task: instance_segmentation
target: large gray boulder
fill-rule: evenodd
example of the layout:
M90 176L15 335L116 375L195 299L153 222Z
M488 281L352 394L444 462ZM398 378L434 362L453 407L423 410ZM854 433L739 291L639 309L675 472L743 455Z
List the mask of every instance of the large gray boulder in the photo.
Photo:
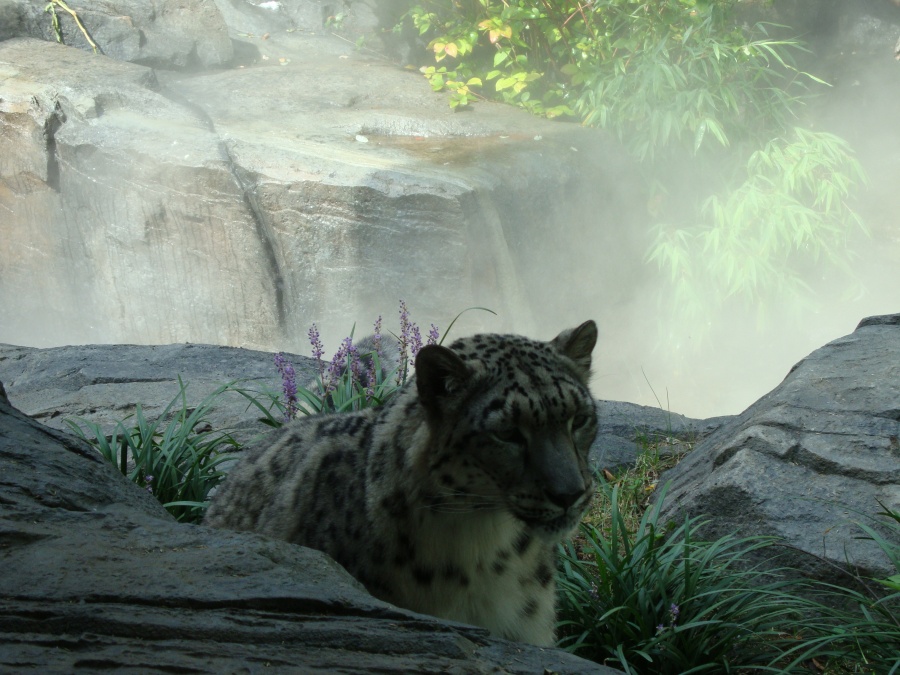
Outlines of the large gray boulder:
M246 672L577 673L613 674L617 672L554 649L542 649L491 638L485 630L415 614L373 599L341 568L320 552L256 536L176 523L147 492L128 482L91 449L67 435L38 424L11 407L0 389L0 669L4 672L66 673L86 671L227 673Z
M178 377L183 382L188 406L194 408L222 385L233 383L267 405L267 394L281 395L282 383L274 364L272 353L235 348L186 344L151 346L123 345L93 345L38 349L0 344L0 377L14 406L41 423L58 430L69 431L67 420L76 419L96 424L109 436L120 420L131 427L138 404L147 419L157 420L180 391ZM241 443L251 442L272 428L259 423L262 413L238 392L230 391L216 397L209 411L208 422L215 430L227 430ZM299 385L311 382L316 374L316 363L310 358L297 355L287 355L294 365Z
M846 584L847 576L840 571L848 562L865 576L883 577L897 572L874 542L861 538L862 531L854 524L883 511L878 502L895 511L900 510L900 314L863 319L853 333L821 347L795 366L779 386L699 444L685 460L661 477L660 484L672 481L662 509L662 518L680 521L687 515L709 518L707 536L731 534L779 536L790 546L778 562L818 578Z

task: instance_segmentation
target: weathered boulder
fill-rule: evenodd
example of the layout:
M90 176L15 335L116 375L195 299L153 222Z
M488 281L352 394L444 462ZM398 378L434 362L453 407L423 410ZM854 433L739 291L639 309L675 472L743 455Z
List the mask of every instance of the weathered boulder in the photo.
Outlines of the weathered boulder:
M293 672L540 673L544 672L608 674L617 672L553 649L542 649L491 638L485 630L415 614L373 599L338 565L319 552L266 538L176 523L147 492L130 483L89 448L65 434L40 425L12 408L0 390L0 594L0 670L11 672L69 673L79 671L189 672Z
M896 572L875 543L864 538L855 523L882 510L878 502L897 512L900 506L900 314L863 319L854 333L823 346L796 365L779 386L699 444L685 460L661 477L660 484L672 481L662 509L662 518L680 520L688 515L709 517L708 534L776 535L792 546L778 562L816 577L845 584L846 578L839 570L848 561L864 575L882 577Z
M0 42L0 70L5 74L3 99L0 103L0 291L4 333L19 335L28 331L36 341L103 342L127 335L151 342L176 326L186 335L215 328L218 340L242 345L244 335L254 334L257 341L273 341L277 328L276 304L260 300L274 297L277 283L263 263L268 251L225 158L220 155L219 142L202 119L160 94L152 70L48 42L21 38Z
M281 393L281 382L270 353L236 348L187 344L152 346L118 345L73 346L42 349L0 344L0 376L14 405L38 421L56 430L70 430L65 420L77 417L99 425L109 435L118 421L134 413L138 403L147 419L156 419L179 392L177 377L185 383L188 406L195 406L220 385L241 379L239 386L251 391ZM640 438L656 442L663 438L696 441L710 434L728 418L696 420L655 408L606 400L597 402L600 425L589 459L596 469L618 470L634 465L640 449ZM227 429L242 443L252 442L271 428L259 423L260 412L238 393L229 392L217 398L210 409L208 420L214 429ZM287 355L296 368L298 383L311 382L316 372L315 360L299 355Z
M94 50L88 38L106 55L112 58L160 68L184 68L219 67L229 63L234 55L227 28L214 0L95 0L89 3L73 3L69 5L76 13L82 26L78 26L74 17L59 6L55 7L62 43L88 51ZM0 0L0 24L0 39L22 36L33 37L48 41L57 41L57 36L51 16L44 10L48 3L37 3L26 0Z

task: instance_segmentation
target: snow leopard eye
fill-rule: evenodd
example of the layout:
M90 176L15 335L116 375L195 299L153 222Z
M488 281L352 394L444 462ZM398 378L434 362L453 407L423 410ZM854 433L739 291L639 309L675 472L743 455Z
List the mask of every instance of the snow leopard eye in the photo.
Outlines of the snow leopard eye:
M524 446L527 444L527 440L523 433L519 429L513 428L507 428L509 429L500 430L492 432L491 435L494 439L502 443L519 445Z
M570 419L570 430L576 431L586 426L590 419L589 415L581 413L582 414L577 414Z

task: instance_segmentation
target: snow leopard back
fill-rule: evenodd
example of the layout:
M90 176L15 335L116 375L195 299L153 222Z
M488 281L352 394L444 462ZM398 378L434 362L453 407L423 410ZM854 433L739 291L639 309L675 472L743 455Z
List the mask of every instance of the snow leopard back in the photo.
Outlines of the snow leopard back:
M594 402L587 385L597 326L590 320L546 343L514 335L483 334L457 340L448 347L425 346L416 357L416 375L384 406L353 413L300 419L284 427L273 440L247 453L220 488L205 518L208 525L258 532L325 551L361 581L377 597L412 610L482 626L499 636L546 646L554 642L555 546L575 529L595 489L586 457L597 428Z

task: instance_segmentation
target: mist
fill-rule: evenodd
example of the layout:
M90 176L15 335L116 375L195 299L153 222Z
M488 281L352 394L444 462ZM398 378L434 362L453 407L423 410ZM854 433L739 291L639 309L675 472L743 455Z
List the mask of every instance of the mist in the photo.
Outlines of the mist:
M498 312L467 311L452 328L449 340L479 331L516 332L543 339L593 318L601 331L594 357L592 388L597 398L635 402L698 418L739 413L778 384L797 362L825 343L851 332L864 316L900 312L900 62L894 60L893 43L900 31L900 7L884 0L870 34L856 35L865 17L849 28L838 21L816 23L803 37L813 48L804 67L828 81L798 114L798 125L837 134L850 142L869 179L853 205L869 229L850 238L851 259L845 270L826 262L806 265L801 275L809 291L800 298L769 295L753 306L733 298L722 303L723 289L713 288L698 302L709 311L688 317L678 310L670 280L646 259L655 219L637 169L606 135L558 121L584 140L570 152L574 172L603 163L606 171L565 196L549 195L532 179L533 196L502 201L476 194L431 232L424 226L453 199L438 200L436 192L463 184L466 171L484 175L504 163L473 165L477 153L494 160L503 147L526 147L521 138L503 145L509 134L535 139L525 152L540 158L541 148L533 129L550 123L509 108L509 122L500 133L478 133L479 113L455 115L426 142L418 120L390 116L397 65L380 63L366 71L367 98L385 97L363 110L311 67L257 67L252 75L277 92L306 76L312 96L300 107L320 105L341 121L328 128L303 128L305 109L278 99L280 125L302 140L279 156L281 138L253 147L240 139L228 148L210 133L211 121L199 114L185 122L184 109L201 110L199 102L170 100L153 111L159 129L176 129L178 140L146 154L134 112L117 109L116 96L107 93L109 109L86 110L84 119L116 119L116 133L127 139L123 153L84 158L92 138L67 139L76 207L61 214L67 225L95 206L79 190L96 186L95 166L108 157L128 168L102 186L111 201L97 210L128 215L80 231L70 240L60 240L48 207L31 182L9 189L0 179L0 265L4 315L0 321L0 341L41 348L67 344L196 342L309 354L306 330L316 322L330 355L355 324L355 337L368 334L377 315L383 315L385 331L397 331L397 300L405 300L424 335L434 322L444 334L456 314L475 304ZM330 153L358 153L362 147L380 147L351 179L370 181L358 187L358 203L337 202L326 162L303 166L308 148L318 145ZM235 68L206 78L195 95L200 102L223 96L216 124L253 127L257 92L241 81L220 92L217 77L236 74ZM392 191L391 162L413 153L433 154L434 175L446 181L434 190L379 202L378 193ZM163 203L150 212L128 191L134 183L164 193L181 180L146 157L170 159L205 190L199 195L187 188L177 204ZM445 261L435 241L486 257L503 242L511 252L503 262L479 259L470 269L492 267L482 277L464 278L460 261ZM79 254L96 242L93 268L41 274L49 257ZM289 251L267 240L253 214L263 210L244 200L266 202L276 234L300 232ZM398 222L408 229L382 241L383 249L367 249L375 221L382 230ZM418 105L434 108L434 94L418 79L404 95ZM673 166L687 185L716 172L717 166ZM465 221L493 229L474 245L451 227ZM290 38L274 35L256 44L275 63ZM120 279L110 271L128 247L140 268ZM30 161L52 189L61 171L42 156ZM211 278L209 259L225 270L219 279L186 278L195 259ZM158 72L160 81L188 90L191 76ZM270 186L266 172L280 160L284 188ZM330 69L356 56L332 53L320 43ZM284 277L267 278L255 269L262 259ZM784 23L806 27L817 10L802 19L786 15ZM356 288L361 269L372 276L370 287ZM307 203L330 202L324 219ZM244 153L241 174L227 152ZM15 227L16 210L36 228ZM96 128L86 121L77 133L91 136ZM217 175L215 162L183 158L214 157L224 168ZM510 149L509 170L518 170L516 151ZM173 265L172 249L188 252ZM310 197L294 185L313 185ZM82 277L95 274L93 289ZM323 230L336 239L323 244Z

